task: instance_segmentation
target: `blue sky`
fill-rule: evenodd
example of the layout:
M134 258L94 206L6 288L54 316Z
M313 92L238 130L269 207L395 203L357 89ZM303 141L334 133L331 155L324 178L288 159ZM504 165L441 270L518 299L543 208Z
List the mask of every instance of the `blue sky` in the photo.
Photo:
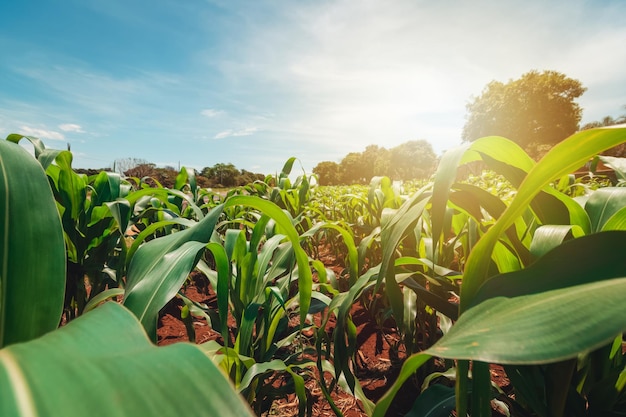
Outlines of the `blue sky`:
M189 166L199 169L222 162L256 172L276 172L290 155L298 158L306 171L322 161L338 161L349 152L362 152L369 143L389 148L409 140L427 139L438 154L459 144L466 113L465 104L492 80L509 81L532 69L560 71L581 81L588 90L578 101L584 110L582 123L626 113L626 1L538 0L517 1L323 0L282 1L160 0L18 0L0 2L0 136L18 132L41 137L48 147L64 149L70 142L76 168L109 168L116 159L141 158L161 166Z

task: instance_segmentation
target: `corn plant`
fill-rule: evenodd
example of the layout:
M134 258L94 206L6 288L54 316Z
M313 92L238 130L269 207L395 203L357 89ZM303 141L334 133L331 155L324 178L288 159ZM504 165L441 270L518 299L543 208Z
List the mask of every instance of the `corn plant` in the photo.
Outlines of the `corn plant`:
M305 216L307 205L311 198L311 191L313 187L311 181L310 176L303 172L303 174L298 176L293 182L289 177L296 159L295 157L291 157L285 163L280 173L273 175L269 175L262 181L256 181L243 187L247 194L257 196L269 200L288 212L298 223L298 228L302 231L306 230L307 226L307 219Z
M511 365L511 379L525 406L540 416L584 415L588 410L603 410L623 404L621 374L623 362L614 342L626 327L623 298L626 288L626 270L612 250L622 251L624 232L604 231L621 227L623 220L622 199L611 190L597 197L600 204L595 209L591 195L587 210L576 201L552 188L550 184L582 165L596 154L626 140L626 127L579 132L556 146L535 165L511 143L499 138L484 138L448 153L443 157L434 182L431 213L434 259L444 236L445 210L453 200L455 167L479 158L505 177L517 190L515 198L501 210L491 211L492 222L485 229L477 228L478 236L464 263L458 321L443 338L422 353L415 354L405 362L399 378L387 394L376 406L374 416L382 416L402 383L433 356L458 360L456 383L456 408L459 415L466 415L471 390L471 414L475 416L491 416L491 392L488 362ZM413 205L404 212L416 212L408 219L397 218L386 233L390 236L381 268L381 276L395 313L402 316L400 291L391 262L397 246L424 209ZM542 237L541 226L567 226L575 239L543 249L536 244L531 252L530 243ZM592 397L610 386L609 404L601 405ZM468 214L477 213L482 216L489 208L481 203L479 211L464 208ZM588 376L599 363L604 364L598 376ZM469 376L470 360L472 371L471 389ZM583 358L579 369L576 365L577 358ZM463 209L463 205L455 203L454 208ZM576 369L581 370L581 375L573 376Z
M255 207L263 213L254 224L246 223L244 229L227 229L222 240L208 245L214 269L202 264L201 270L206 274L217 294L219 323L212 325L221 331L224 346L214 345L212 350L223 367L230 375L236 385L260 411L266 397L278 394L275 390L267 390L267 386L261 382L275 371L287 372L294 381L302 413L308 401L304 392L304 381L298 370L313 366L313 362L302 360L303 349L290 349L292 342L297 344L302 327L289 325L289 319L298 308L302 309L303 294L309 293L305 299L311 305L311 284L303 280L302 267L309 271L308 259L300 247L300 238L289 215L271 202L244 196L226 199L226 205L244 204ZM227 322L229 315L235 319L236 326L233 330L234 341L230 337ZM311 310L307 306L304 314L309 314Z
M82 416L95 413L108 416L175 415L184 410L193 414L215 416L252 416L250 410L225 377L204 353L194 345L184 343L160 349L151 344L138 320L130 311L116 303L108 303L58 329L63 307L66 259L63 227L48 180L41 165L17 144L22 137L11 136L9 141L0 141L0 233L1 238L0 280L0 414L8 416ZM150 251L141 251L134 260L141 264L143 254L150 255Z
M72 155L70 151L49 150L37 139L15 134L6 138L17 143L24 137L33 143L36 156L46 171L63 224L65 245L67 249L67 276L64 308L66 319L70 320L81 314L89 300L96 296L106 289L123 285L117 277L123 277L126 252L124 233L129 223L130 209L128 204L123 198L130 192L130 184L125 182L115 173L103 172L90 178L75 173L71 167Z

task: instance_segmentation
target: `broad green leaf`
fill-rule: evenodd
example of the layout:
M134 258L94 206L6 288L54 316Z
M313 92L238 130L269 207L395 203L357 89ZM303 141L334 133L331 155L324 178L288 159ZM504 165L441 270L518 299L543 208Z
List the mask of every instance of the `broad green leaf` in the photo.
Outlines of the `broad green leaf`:
M227 324L229 308L229 292L230 270L230 266L226 252L223 246L214 242L212 242L207 245L207 249L211 252L215 263L215 268L217 276L217 280L216 284L212 284L217 294L218 311L220 322L220 331L226 347L228 347L229 341Z
M190 228L196 225L194 221L187 219L177 217L170 220L165 220L152 223L143 230L137 235L135 236L132 244L128 250L126 258L126 263L129 265L137 250L144 244L146 239L151 236L158 230L166 229L170 226L174 225L178 225Z
M626 230L626 207L623 207L612 215L604 224L602 229L603 231L618 230Z
M119 174L110 172L101 171L96 177L93 183L93 191L90 196L92 202L96 205L102 205L103 203L113 201L120 197L120 192L121 178Z
M409 412L404 417L449 417L455 406L455 388L439 384L434 384L420 394Z
M77 223L80 215L86 210L85 204L87 200L87 184L84 177L75 173L71 166L73 157L70 151L63 151L56 157L56 162L60 169L58 173L58 189L62 204L66 210L65 214L70 217L67 220L64 216L64 221L70 221ZM68 225L64 229L68 232Z
M463 157L467 152L471 144L467 144L449 151L444 154L440 162L434 178L433 193L431 198L432 208L431 212L432 226L432 235L434 240L434 244L432 249L433 253L430 255L433 262L437 262L435 255L443 229L444 218L449 198L450 189L457 175L457 169L460 164Z
M38 158L41 153L45 151L45 146L43 142L39 138L31 136L27 136L19 134L9 134L6 139L7 141L12 142L17 144L23 139L27 139L33 145L34 149L35 158Z
M107 303L59 329L31 342L13 345L0 351L0 416L49 416L82 417L87 415L100 416L164 416L184 414L210 416L249 416L253 415L231 384L202 351L192 344L182 343L160 348L151 344L133 314L117 303Z
M539 191L552 181L577 169L595 155L607 149L626 141L626 127L606 128L586 130L573 135L553 147L530 171L519 188L517 194L503 215L489 231L481 238L467 260L461 297L461 312L465 309L472 301L477 290L488 277L489 269L490 255L500 236L518 217L522 215Z
M622 180L626 180L626 158L613 157L609 156L599 155L598 158L607 166L611 168L615 171L617 178Z
M620 187L606 187L594 191L589 197L585 205L585 209L588 213L592 224L592 231L597 232L603 229L605 224L613 215L626 206L626 188Z
M125 292L123 288L110 288L101 292L89 300L89 302L85 305L84 314L92 310L102 303L112 298L117 297L123 297Z
M188 229L150 241L139 248L128 266L126 292L124 304L135 313L150 335L156 337L156 323L158 312L176 293L199 259L199 252L209 242L216 223L221 213L221 206L212 209L202 221Z
M59 323L62 311L65 285L66 259L62 225L48 180L40 164L21 146L9 141L0 141L0 268L0 347L19 342L30 340L56 328Z
M486 281L477 292L471 305L476 305L490 298L501 296L512 297L531 294L589 283L601 280L626 276L626 231L609 231L585 236L564 242L540 258L528 268L515 272L497 275Z
M290 157L285 163L281 171L281 177L286 176L288 176L291 172L293 165L296 160L296 158L294 157Z
M395 277L393 259L396 254L396 249L398 245L406 235L407 231L413 227L424 212L429 200L427 195L420 192L402 205L393 215L387 224L382 227L381 233L381 237L383 248L383 257L381 262L380 271L377 282L377 291L384 278L385 282L385 291L390 303L397 323L404 323L403 314L403 297L400 289Z
M215 206L207 215L203 220L189 228L182 231L153 240L139 247L136 253L132 258L129 265L126 289L128 293L148 274L154 269L157 263L161 263L164 256L178 248L188 241L194 241L201 242L205 244L209 242L216 223L222 211L223 206ZM131 250L127 256L131 256Z
M112 216L115 220L118 226L118 228L121 234L124 234L127 229L130 218L130 206L128 202L124 199L120 199L120 200L109 202L104 203L109 210Z
M571 225L546 225L536 229L530 248L531 253L535 259L540 257L557 247L566 240L567 237L571 235L572 238L580 237L584 235L584 231L579 226Z
M129 282L133 281L133 286L126 289L124 301L124 305L137 316L149 335L156 336L156 330L158 314L161 309L178 291L197 263L200 251L205 248L206 243L194 241L187 241L177 248L160 257L153 258L148 250L153 248L149 247L143 252L138 252L131 263L128 273ZM140 268L147 263L150 267L143 276L138 276L135 268Z
M453 359L461 359L504 364L539 364L561 361L577 357L581 353L588 352L612 341L616 335L626 330L626 304L623 300L626 293L626 278L617 278L555 290L515 297L498 297L489 299L465 311L449 332L432 347L425 351L426 354Z

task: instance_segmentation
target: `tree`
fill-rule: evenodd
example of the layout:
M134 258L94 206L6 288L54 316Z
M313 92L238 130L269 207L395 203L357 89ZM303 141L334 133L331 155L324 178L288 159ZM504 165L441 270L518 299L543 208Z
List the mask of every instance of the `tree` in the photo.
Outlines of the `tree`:
M342 160L340 164L341 172L341 182L345 184L350 184L354 183L367 184L375 176L384 175L388 175L390 164L390 156L389 152L386 148L375 145L368 145L364 152L352 152L346 155Z
M123 170L123 174L128 177L135 177L141 179L141 178L150 176L154 178L156 170L156 165L152 163L140 163L124 171Z
M350 152L342 160L340 164L341 168L341 173L342 183L347 184L353 184L355 183L364 184L371 178L367 178L367 174L365 171L363 162L362 153L356 152Z
M496 135L503 136L514 141L526 149L544 145L554 145L578 130L583 110L574 100L582 95L586 90L579 81L568 77L556 71L530 71L517 80L511 80L505 84L494 80L486 86L481 95L467 105L468 116L462 134L463 141L473 141L484 136Z
M430 143L425 140L414 140L406 142L391 149L390 167L392 171L388 175L394 179L401 180L419 179L429 177L433 172L437 158Z
M259 173L255 173L242 169L240 174L236 178L236 185L241 186L249 184L255 181L264 181L265 175Z
M240 171L231 163L219 163L211 167L206 167L201 171L201 175L205 176L207 178L217 185L228 187L236 186L236 178L240 175Z
M341 182L341 169L340 165L335 162L329 161L322 161L313 168L313 172L317 177L319 185L339 185Z

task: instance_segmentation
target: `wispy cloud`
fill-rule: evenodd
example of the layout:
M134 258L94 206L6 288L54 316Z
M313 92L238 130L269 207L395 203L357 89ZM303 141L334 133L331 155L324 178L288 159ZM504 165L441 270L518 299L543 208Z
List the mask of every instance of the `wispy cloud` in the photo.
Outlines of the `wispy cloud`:
M248 136L252 135L258 131L259 131L259 127L250 127L237 130L230 129L220 132L214 136L214 139L222 139L228 137L233 137Z
M80 125L76 124L67 123L65 124L61 124L58 126L62 131L69 132L84 133L84 131Z
M349 0L333 2L299 4L279 11L271 24L247 27L250 31L239 44L228 45L237 55L221 62L223 72L241 92L247 88L265 101L270 109L278 115L269 131L288 131L299 139L327 143L332 150L341 144L360 150L370 143L392 146L408 140L422 137L431 141L438 151L455 146L459 143L466 110L465 106L472 96L479 95L486 84L492 80L507 81L533 69L561 71L589 85L597 78L594 74L607 73L605 63L623 62L612 67L618 71L626 60L626 50L615 45L625 41L623 25L616 17L617 10L593 7L587 2L576 0L567 5L561 2L547 4L543 2L506 3L477 0L478 4L457 4L407 1L362 3L357 7ZM611 76L611 84L618 78L626 82L626 74Z
M221 110L211 109L205 109L201 111L201 113L202 115L209 118L213 118L221 116L225 114L225 112Z
M66 139L63 134L59 132L51 130L39 128L35 128L28 126L20 126L20 133L26 136L34 136L43 139L62 141Z

